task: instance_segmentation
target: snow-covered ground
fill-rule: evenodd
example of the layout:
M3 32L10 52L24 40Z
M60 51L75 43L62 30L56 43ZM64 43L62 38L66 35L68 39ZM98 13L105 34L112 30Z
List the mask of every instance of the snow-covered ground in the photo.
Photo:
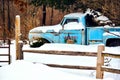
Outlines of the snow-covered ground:
M42 54L30 53L24 53L24 60L18 61L16 61L15 48L14 40L11 45L11 53L12 61L11 65L1 64L0 62L0 65L5 65L1 67L0 68L0 80L34 80L34 79L38 80L42 79L43 80L54 80L58 79L63 80L94 80L96 77L96 72L93 70L83 70L71 69L53 68L47 66L42 63L46 63L63 64L77 65L90 66L96 66L96 57L91 57L79 56L75 56L57 55ZM38 50L56 50L71 51L75 51L92 52L97 52L97 49L98 45L91 45L87 46L71 44L46 44L38 48L31 48L27 45L24 45L23 48L25 50L31 49ZM114 80L120 80L120 74L116 74L105 72L104 78L108 80L109 80L112 78ZM110 67L120 68L120 59L109 58L107 59L111 59L110 63L109 64ZM105 47L105 51L108 52L108 51L111 52L120 54L120 47ZM6 49L0 49L0 54L6 52L7 52ZM2 59L6 59L6 57L0 57L0 61ZM38 62L35 64L31 63L33 62Z

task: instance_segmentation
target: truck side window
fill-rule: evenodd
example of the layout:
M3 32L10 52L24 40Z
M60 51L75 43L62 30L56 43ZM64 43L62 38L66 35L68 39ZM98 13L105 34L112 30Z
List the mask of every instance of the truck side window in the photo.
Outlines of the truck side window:
M78 19L66 19L65 23L64 24L64 25L71 22L77 22L78 24Z

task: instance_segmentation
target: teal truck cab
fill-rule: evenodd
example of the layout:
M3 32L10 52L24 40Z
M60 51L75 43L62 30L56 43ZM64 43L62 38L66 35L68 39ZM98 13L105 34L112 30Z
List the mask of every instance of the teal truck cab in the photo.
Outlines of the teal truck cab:
M45 43L67 43L83 45L100 44L105 44L107 46L120 46L120 27L117 26L117 27L111 25L111 21L106 17L96 12L91 12L87 13L88 12L84 13L72 13L64 16L64 17L60 23L61 24L50 26L42 26L34 28L29 31L29 35L28 35L31 48L32 47L38 47L44 44ZM90 14L93 13L95 14Z

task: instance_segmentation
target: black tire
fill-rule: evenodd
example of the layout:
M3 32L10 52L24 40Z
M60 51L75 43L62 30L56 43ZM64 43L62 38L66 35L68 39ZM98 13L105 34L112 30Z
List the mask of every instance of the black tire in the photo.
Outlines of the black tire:
M42 38L37 42L36 42L29 46L34 48L39 47L46 43L51 43L47 40Z
M113 47L120 46L120 39L111 39L110 41L109 39L106 46L111 47Z

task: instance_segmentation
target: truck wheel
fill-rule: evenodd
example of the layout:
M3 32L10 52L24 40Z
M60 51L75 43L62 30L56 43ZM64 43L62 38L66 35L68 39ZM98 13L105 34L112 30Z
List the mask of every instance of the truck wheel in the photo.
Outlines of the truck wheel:
M51 43L47 40L42 38L40 40L36 42L31 45L29 46L31 47L35 47L33 48L38 47L39 47L46 43Z
M120 46L120 39L109 39L107 42L106 46L111 47Z

